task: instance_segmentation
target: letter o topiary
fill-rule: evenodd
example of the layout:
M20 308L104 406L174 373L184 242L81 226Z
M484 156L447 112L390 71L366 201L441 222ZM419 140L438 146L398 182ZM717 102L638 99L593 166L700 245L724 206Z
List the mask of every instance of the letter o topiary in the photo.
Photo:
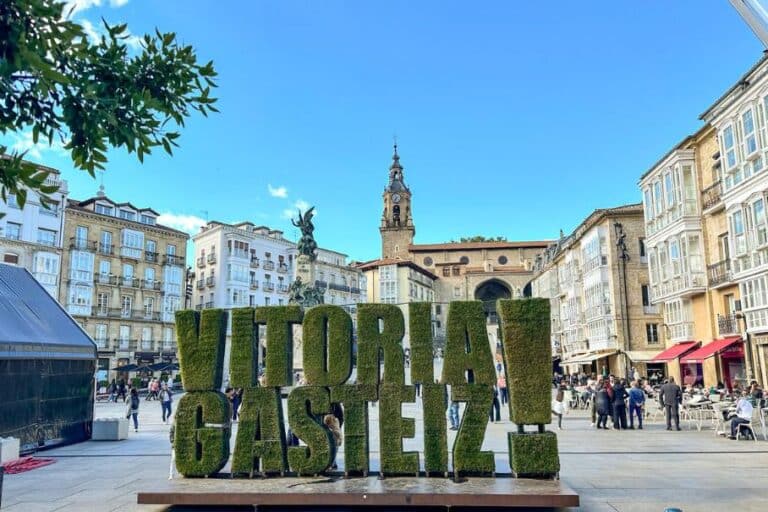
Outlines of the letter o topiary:
M301 307L294 305L280 306L258 307L255 311L255 323L267 326L266 338L265 385L270 387L289 386L293 384L293 325L301 323L303 315Z
M187 477L204 477L217 473L225 466L229 458L230 422L230 409L228 398L218 391L195 391L186 393L180 400L176 412L174 442L177 471Z
M327 386L341 385L349 379L352 371L352 321L348 313L338 306L330 305L323 305L310 308L304 315L303 326L303 358L304 374L308 385Z

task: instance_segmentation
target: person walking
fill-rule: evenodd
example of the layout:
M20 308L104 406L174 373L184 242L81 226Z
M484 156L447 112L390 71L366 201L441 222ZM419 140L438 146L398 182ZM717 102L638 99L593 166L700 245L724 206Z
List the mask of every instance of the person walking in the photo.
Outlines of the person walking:
M599 381L597 384L597 389L594 401L598 418L597 421L597 429L608 429L607 424L607 420L611 409L611 405L605 381Z
M500 372L497 379L497 386L499 390L500 394L501 404L506 405L508 401L508 392L506 380L504 372Z
M343 439L341 428L339 424L339 420L332 414L328 414L323 417L323 422L333 436L334 442L336 446L336 451L338 454L338 450L342 443ZM338 467L335 458L332 464L331 469L335 470L339 468Z
M493 388L493 400L491 409L489 412L489 420L492 422L496 421L496 422L500 421L500 409L499 394L495 385ZM495 420L493 419L495 415Z
M135 432L138 432L138 417L140 401L137 389L133 388L130 393L130 399L127 406L126 413L126 418L131 418L132 416Z
M641 384L639 380L635 380L632 384L632 386L628 393L629 397L629 428L634 430L634 417L637 416L638 424L638 429L643 429L642 422L644 402L645 402L645 393L641 388Z
M447 400L448 403L450 403L449 410L449 416L451 425L450 430L458 430L459 426L459 402L451 400ZM452 397L452 389L451 391L451 399ZM446 386L446 390L449 388Z
M625 379L620 379L614 384L613 389L612 406L613 404L613 428L619 430L619 429L626 430L627 428L627 417L626 404L625 400L629 396L625 388Z
M233 413L232 420L237 422L238 418L238 413L242 400L243 388L238 388L234 390L232 397L232 409Z
M121 397L122 396L124 404L126 400L126 386L125 382L122 378L118 384L118 388L117 395L115 401Z
M674 377L669 377L669 381L660 387L659 394L659 401L661 406L665 409L666 417L666 430L672 430L672 421L674 418L675 429L680 431L679 420L679 405L682 401L682 393L681 389L675 382Z
M165 424L171 417L172 411L172 393L165 382L163 384L158 396L161 402L162 412L162 419Z
M557 389L555 396L552 403L552 413L557 416L558 420L558 429L562 431L562 419L565 412L565 384L561 384Z
M112 380L108 387L108 391L109 395L108 402L115 402L116 400L117 390L117 386L114 378Z

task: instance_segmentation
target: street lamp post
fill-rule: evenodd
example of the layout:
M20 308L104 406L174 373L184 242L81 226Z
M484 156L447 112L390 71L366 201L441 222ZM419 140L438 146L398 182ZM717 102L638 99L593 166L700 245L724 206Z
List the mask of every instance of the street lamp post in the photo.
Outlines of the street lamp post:
M763 44L764 46L768 47L768 0L729 0L731 4L737 11L750 28Z
M749 332L745 315L741 311L735 314L735 319L743 321L744 333L743 337L745 350L745 359L746 375L748 383L754 380L754 375L752 361L752 355L751 336Z

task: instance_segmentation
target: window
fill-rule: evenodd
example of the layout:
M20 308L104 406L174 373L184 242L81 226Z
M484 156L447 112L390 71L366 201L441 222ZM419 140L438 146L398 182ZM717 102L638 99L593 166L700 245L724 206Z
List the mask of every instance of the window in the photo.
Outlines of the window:
M669 249L670 261L672 265L672 275L675 276L679 275L681 271L679 248L678 242L675 240L670 241Z
M644 192L644 203L645 217L646 221L653 219L654 215L654 211L653 206L651 190L650 188L646 188Z
M143 327L142 330L142 341L152 341L152 331L151 327Z
M673 184L672 173L669 172L664 175L664 185L666 196L666 204L667 208L673 208L675 201L675 192Z
M454 287L453 294L454 298L457 298L461 297L461 288L459 287Z
M723 145L725 152L726 168L729 169L733 168L736 164L736 155L734 137L733 130L733 126L729 124L723 131Z
M137 259L141 259L141 253L144 247L144 235L142 232L125 229L122 232L122 240L121 255L127 257Z
M431 266L433 263L433 261L431 257L425 257L423 260L423 264L426 266Z
M150 216L146 215L141 215L140 222L146 224L151 225L155 225L156 221L155 217Z
M119 217L123 219L131 221L135 221L136 220L136 216L135 212L130 211L121 209L119 212Z
M97 302L98 314L106 315L109 307L110 298L110 294L101 292L97 296Z
M662 187L660 181L656 181L654 184L654 193L653 191L654 199L654 210L657 215L661 213L663 209L662 204Z
M102 231L100 240L100 244L99 251L105 254L112 254L113 250L112 243L112 233L108 231Z
M505 265L508 263L508 259L505 255L501 255L498 259L498 263L501 265Z
M440 304L436 304L438 305L435 305L435 314L437 315L441 315L442 313L442 308Z
M70 258L70 279L89 282L93 280L94 254L83 251L72 251Z
M638 241L639 247L639 255L641 259L641 262L646 262L647 260L647 253L646 249L645 240L644 238L640 238Z
M151 316L154 311L154 298L152 297L145 297L144 300L144 312L146 316Z
M57 242L57 231L42 228L38 228L37 238L37 242L40 244L50 246L55 246Z
M443 267L442 273L444 277L449 277L450 275L450 267Z
M144 271L144 279L147 284L151 285L155 280L155 269L151 267L146 267Z
M452 267L452 272L453 276L459 276L460 274L460 268L458 267Z
M17 198L15 194L9 194L8 197L8 203L7 201L8 206L15 208L19 208Z
M465 265L469 263L469 258L466 256L462 256L459 261L460 263Z
M168 244L167 246L167 250L166 254L170 256L172 256L176 255L176 246L172 244Z
M132 300L133 300L132 296L126 295L121 296L121 313L123 317L130 317L132 308Z
M5 253L3 256L3 260L5 263L14 264L18 264L19 258L17 254L9 253Z
M156 253L156 241L152 240L147 240L146 243L146 251L152 253Z
M747 156L751 155L757 151L757 147L753 112L751 109L742 114L742 124L744 132L744 154Z
M762 198L757 200L752 204L753 216L757 240L757 244L759 247L768 243L768 238L764 200Z
M6 226L5 237L9 239L16 240L20 240L21 230L21 224L11 222L7 222Z
M658 324L652 323L648 323L650 324L646 324L646 335L647 343L651 344L655 344L659 342L658 331Z
M270 297L265 297L264 300L265 306L269 306L270 304Z
M128 325L120 325L119 330L119 339L122 341L127 342L130 338L130 326Z
M649 289L648 285L641 285L642 303L643 307L647 307L651 305L650 300Z
M90 314L91 296L91 288L86 286L76 285L71 287L69 304L75 307L74 312L81 314Z
M111 264L109 260L101 260L99 264L99 274L104 278L108 277L110 275L111 271Z
M278 305L282 306L284 304L284 300L281 298L279 298L278 301Z
M97 203L95 209L96 213L112 216L114 215L114 211L112 207Z
M107 325L105 324L96 324L95 327L95 336L94 336L97 341L106 341L107 337Z

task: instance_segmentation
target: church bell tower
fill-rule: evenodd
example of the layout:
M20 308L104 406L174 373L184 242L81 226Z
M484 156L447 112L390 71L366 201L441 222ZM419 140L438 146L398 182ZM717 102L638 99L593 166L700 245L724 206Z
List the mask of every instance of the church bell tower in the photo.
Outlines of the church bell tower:
M411 193L404 181L403 168L400 163L396 142L389 172L389 182L383 193L383 211L380 228L382 243L382 258L389 259L401 259L406 260L410 259L409 250L409 245L413 244L415 229L412 218Z

